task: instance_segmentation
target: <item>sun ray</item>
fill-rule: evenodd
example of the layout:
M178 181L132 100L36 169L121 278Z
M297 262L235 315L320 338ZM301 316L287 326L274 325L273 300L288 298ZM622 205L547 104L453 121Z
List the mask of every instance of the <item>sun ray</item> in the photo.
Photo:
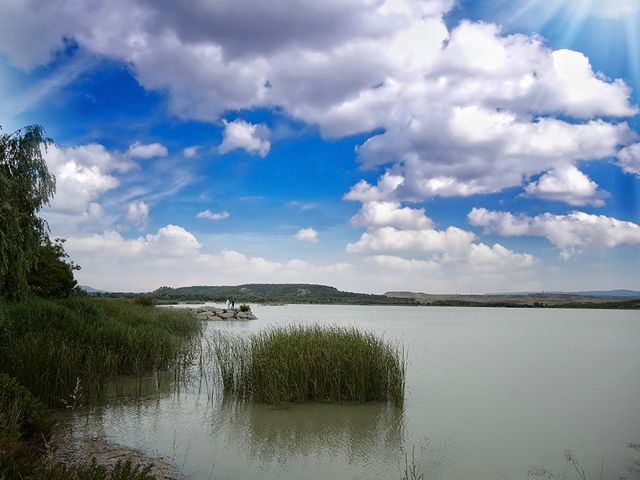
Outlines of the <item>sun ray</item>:
M633 83L636 86L640 85L640 41L639 37L640 25L640 18L637 16L629 18L625 20L625 30L627 45L628 59L628 63ZM636 97L640 94L637 90L635 93Z

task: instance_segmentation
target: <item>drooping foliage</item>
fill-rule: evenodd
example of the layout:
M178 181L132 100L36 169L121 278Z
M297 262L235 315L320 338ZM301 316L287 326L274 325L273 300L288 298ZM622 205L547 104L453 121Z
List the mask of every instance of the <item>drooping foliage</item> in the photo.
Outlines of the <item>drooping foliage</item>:
M55 179L48 169L43 156L43 150L52 143L41 126L32 125L10 134L0 133L0 295L11 300L23 297L29 290L28 278L38 251L47 235L47 226L45 221L37 215L43 206L49 203L55 192Z

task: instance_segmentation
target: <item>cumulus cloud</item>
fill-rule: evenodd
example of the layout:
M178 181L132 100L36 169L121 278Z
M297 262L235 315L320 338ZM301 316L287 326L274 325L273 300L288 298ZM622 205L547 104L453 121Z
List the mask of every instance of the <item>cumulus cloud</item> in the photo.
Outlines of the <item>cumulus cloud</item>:
M576 211L570 213L566 215L557 215L546 213L532 217L525 215L515 215L509 212L493 211L482 208L473 208L467 216L472 225L482 227L488 232L492 232L502 236L521 236L526 235L543 237L561 250L562 257L566 258L585 249L602 248L610 248L622 245L640 245L640 226L634 223L602 215L594 215Z
M146 227L149 221L149 217L150 207L146 202L142 201L134 201L128 205L127 210L126 218L131 222L137 225L142 228Z
M366 258L367 261L381 268L386 271L393 271L401 273L427 273L436 271L440 269L441 265L438 262L413 259L406 259L398 256L388 255L375 255Z
M311 228L301 228L295 235L296 240L303 242L316 243L318 242L318 233L315 229Z
M192 233L177 225L167 225L156 232L134 238L126 238L120 233L112 230L97 234L69 236L65 247L74 260L84 267L78 274L82 282L117 291L135 291L155 289L161 285L226 284L246 283L248 277L257 282L294 282L327 283L327 278L352 274L352 265L344 262L317 264L298 259L281 262L274 261L258 256L248 256L238 251L226 249L213 254L203 252L203 245Z
M80 215L88 211L89 207L105 192L118 186L120 181L112 174L118 171L128 170L131 165L125 160L117 155L110 153L104 146L97 144L90 144L81 146L65 148L50 146L45 154L45 159L50 170L56 176L56 194L51 204L50 212L71 215Z
M134 144L130 145L127 152L130 157L133 158L149 159L159 157L165 157L168 155L168 151L166 147L159 143L143 144L139 142L135 142Z
M424 209L415 209L407 207L401 207L399 202L391 202L371 201L373 202L364 203L360 211L351 219L351 223L357 227L395 227L401 229L426 229L434 227L431 221L425 214Z
M71 236L68 240L69 249L81 256L87 253L93 254L100 258L114 256L114 258L132 258L153 255L160 257L183 257L192 256L198 253L202 246L195 236L182 227L174 225L168 225L159 229L156 234L149 234L133 239L124 239L120 233L113 231L108 231L102 234L94 234L83 236Z
M431 228L415 230L403 230L392 227L381 227L365 232L357 242L347 244L347 253L374 253L379 252L396 253L400 252L407 254L459 252L470 247L471 243L475 238L474 234L456 227L449 227L445 230L436 230Z
M448 255L436 246L451 239L453 247L467 243L467 262L490 258L499 264L501 249L477 243L472 233L453 227L438 230L420 209L404 207L406 201L419 201L436 196L466 196L526 185L527 193L579 205L596 205L605 198L590 179L573 167L579 163L619 155L621 167L637 173L637 154L628 145L638 140L623 118L637 114L627 84L595 72L583 53L548 48L538 36L503 33L496 25L464 21L450 31L442 17L455 3L450 0L329 0L317 9L317 2L280 0L271 2L245 1L192 2L187 9L181 2L138 0L34 2L9 2L0 18L0 48L10 61L26 69L45 64L71 39L84 51L127 63L145 89L165 92L171 113L184 118L216 122L226 112L275 107L297 119L315 125L326 138L339 138L358 133L370 136L357 150L357 159L364 168L385 168L377 183L358 182L345 197L364 203L353 224L367 230L350 248L369 255L400 254L389 239L397 240L426 255ZM226 123L221 153L240 148L265 157L270 148L268 129L240 120ZM77 163L78 171L69 166L70 178L95 175L78 201L96 212L100 193L116 187L117 179L110 170ZM567 191L577 185L578 194Z
M347 244L346 251L352 254L367 254L369 262L390 270L401 270L413 272L432 270L439 266L449 264L463 264L485 272L501 272L528 268L534 265L534 259L531 255L516 253L499 244L495 244L491 247L478 242L474 233L452 226L438 231L423 209L403 208L399 202L364 202L359 213L352 218L353 224L367 229L356 242Z
M536 181L532 182L525 186L525 191L527 195L552 200L561 201L574 206L581 206L585 205L600 206L604 205L604 199L610 195L606 192L598 189L598 185L576 167L572 165L568 165L550 170L543 175Z
M218 151L223 154L236 149L243 149L250 153L264 157L268 154L271 145L267 138L269 135L269 130L264 124L252 124L241 120L237 120L230 122L223 120L224 127L223 141L218 148Z
M634 140L627 124L596 119L634 116L638 111L630 102L630 89L623 81L609 79L593 69L585 55L565 49L553 51L537 36L507 35L493 24L464 21L450 31L441 16L453 6L452 0L357 0L324 2L320 10L314 2L278 0L267 7L257 0L246 1L240 7L233 1L197 2L187 8L178 2L138 0L89 1L12 3L0 20L0 44L10 60L25 67L44 64L68 37L86 50L131 64L139 81L145 88L167 92L170 111L185 118L215 121L226 111L279 107L292 116L319 127L323 135L334 138L381 129L385 132L371 137L358 149L358 158L364 167L388 166L391 176L404 180L392 194L370 191L386 200L424 199L436 195L472 195L522 185L523 179L580 161L606 158ZM239 148L264 156L271 146L267 137L245 121L228 122L221 152ZM557 114L572 117L572 121L558 120ZM20 30L2 23L21 24Z
M213 212L208 209L197 213L196 218L204 219L208 219L214 221L224 220L230 217L230 215L227 211L217 212Z
M535 263L535 259L532 255L520 253L516 253L499 244L494 244L492 247L482 243L471 245L467 258L469 263L474 269L486 272L506 272L533 267Z
M617 154L618 160L618 164L625 172L637 175L640 175L640 143L637 143L624 148Z

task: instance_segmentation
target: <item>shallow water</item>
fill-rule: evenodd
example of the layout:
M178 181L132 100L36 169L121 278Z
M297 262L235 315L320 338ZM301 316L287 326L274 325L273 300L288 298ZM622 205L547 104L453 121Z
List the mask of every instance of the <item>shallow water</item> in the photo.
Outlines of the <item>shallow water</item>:
M98 408L72 411L66 418L77 434L104 434L114 441L172 459L183 473L194 479L401 479L405 452L414 452L417 466L427 479L525 479L530 466L544 467L560 475L573 473L563 458L563 449L571 449L590 476L599 479L602 460L606 478L619 478L633 453L625 444L640 441L640 315L635 311L426 307L334 306L302 305L252 307L259 320L247 322L210 322L207 327L244 335L274 325L324 323L356 326L400 342L408 351L407 392L404 409L377 402L363 405L305 404L282 409L247 402L225 401L200 383L175 391L171 384L150 379L146 382L121 382L115 390L120 396L140 390L155 393L144 400L127 401L117 397Z

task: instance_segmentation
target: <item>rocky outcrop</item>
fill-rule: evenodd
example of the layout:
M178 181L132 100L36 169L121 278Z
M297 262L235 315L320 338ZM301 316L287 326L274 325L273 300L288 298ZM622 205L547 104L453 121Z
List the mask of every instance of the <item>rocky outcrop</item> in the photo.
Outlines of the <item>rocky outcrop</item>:
M198 307L194 308L196 315L203 320L221 321L234 320L253 320L257 319L250 310L246 312L241 311L237 308L231 309L227 309L208 306Z

